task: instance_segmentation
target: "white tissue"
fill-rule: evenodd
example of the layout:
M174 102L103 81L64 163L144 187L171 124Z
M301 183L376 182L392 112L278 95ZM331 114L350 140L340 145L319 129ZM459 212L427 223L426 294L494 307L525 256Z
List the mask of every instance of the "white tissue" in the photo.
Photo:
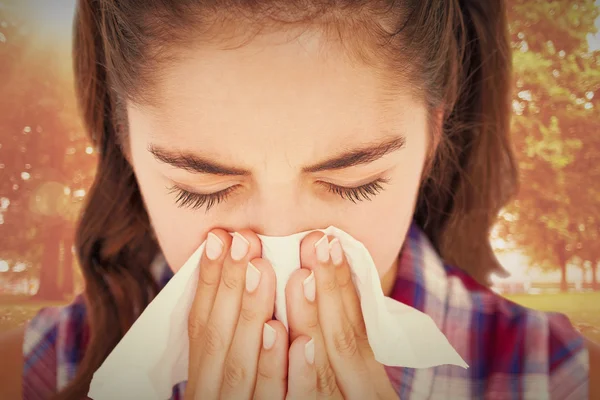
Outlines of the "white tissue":
M93 376L88 396L95 400L141 399L152 400L164 400L171 397L173 386L187 379L189 341L187 330L187 322L198 279L198 265L205 246L204 242L147 307ZM400 366L414 368L426 368L446 364L468 367L430 317L416 309L384 296L374 262L364 245L340 229L331 226L321 232L339 239L352 271L354 282L361 299L361 306L367 330L368 339L377 361L388 366ZM293 271L300 268L300 241L313 230L284 237L273 237L258 235L262 243L262 257L270 261L274 268L277 279L275 315L287 328L287 319L285 301L285 286Z

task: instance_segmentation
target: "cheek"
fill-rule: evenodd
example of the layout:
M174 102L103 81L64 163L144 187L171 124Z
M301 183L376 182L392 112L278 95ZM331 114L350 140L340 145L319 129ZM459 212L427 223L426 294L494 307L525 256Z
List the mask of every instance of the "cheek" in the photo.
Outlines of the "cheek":
M157 173L144 144L137 135L130 135L131 154L132 164L149 217L160 247L170 267L176 272L187 260L205 239L208 232L210 223L202 212L191 213L187 210L179 208L175 205L175 196L168 193L170 182Z
M205 239L210 227L202 212L191 213L176 206L174 202L174 197L166 194L165 185L154 177L145 177L141 174L138 179L152 225L163 253L170 267L176 272L185 262Z
M371 212L352 217L351 222L347 229L342 228L364 244L369 251L377 267L380 278L384 276L395 264L409 227L412 221L418 186L409 186L407 181L406 186L402 186L394 190L394 193L389 193Z
M208 224L202 225L202 218L190 218L189 213L184 216L180 216L179 208L174 209L172 204L166 206L171 208L165 208L155 202L149 201L147 205L152 223L161 249L169 265L174 272L177 272L198 247L206 238L210 227Z
M416 202L418 197L426 151L426 135L414 136L410 142L411 146L404 151L400 162L392 179L396 183L389 187L377 201L370 205L369 211L352 214L353 225L349 226L347 231L364 244L371 254L381 278L396 264L398 255L413 219Z

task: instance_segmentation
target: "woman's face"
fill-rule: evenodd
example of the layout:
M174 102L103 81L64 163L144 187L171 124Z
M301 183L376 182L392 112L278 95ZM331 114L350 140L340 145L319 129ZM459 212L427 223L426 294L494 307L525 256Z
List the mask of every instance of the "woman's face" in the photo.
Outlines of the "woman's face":
M247 227L262 235L281 236L334 225L363 242L372 255L382 277L392 271L412 218L428 143L427 110L405 90L391 97L386 83L375 69L349 59L345 50L313 32L306 32L292 40L273 40L274 36L263 35L236 49L225 50L207 46L187 51L184 58L165 71L157 88L161 103L152 107L128 105L131 159L158 241L170 266L176 271L205 239L209 230L218 227L232 231ZM354 194L349 188L364 186Z

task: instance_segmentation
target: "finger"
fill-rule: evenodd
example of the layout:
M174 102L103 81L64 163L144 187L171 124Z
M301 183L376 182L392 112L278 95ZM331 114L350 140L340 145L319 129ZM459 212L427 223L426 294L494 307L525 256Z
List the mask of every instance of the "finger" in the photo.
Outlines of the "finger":
M230 249L224 260L220 281L214 303L202 340L202 352L200 356L198 381L196 393L197 398L216 398L219 393L223 376L223 368L227 352L231 344L241 308L242 298L245 287L245 278L249 260L259 257L261 252L260 240L252 231L246 230L234 233Z
M279 400L284 399L286 394L288 381L288 337L287 332L284 326L280 321L273 320L264 324L262 345L258 365L258 369L256 385L254 395L254 400Z
M338 238L334 238L329 242L330 257L335 267L337 284L339 288L342 301L346 316L354 331L359 349L364 356L368 356L372 355L372 350L369 344L361 307L360 302L347 259L344 254L341 244Z
M244 294L238 320L233 339L226 358L220 398L245 399L251 398L254 388L258 362L263 340L264 324L272 318L275 298L275 275L272 267L265 259L255 258L247 266Z
M313 339L314 347L314 366L316 379L315 384L318 398L341 398L341 393L338 387L334 371L329 361L317 312L317 306L314 300L315 288L314 274L305 269L300 269L292 274L286 286L286 294L287 312L290 331L290 340L293 342L303 335Z
M286 286L286 300L290 342L294 342L300 335L307 335L312 337L320 332L317 310L315 301L316 289L314 275L311 271L305 268L294 271L290 277Z
M371 381L378 390L389 387L389 380L384 368L376 359L369 343L359 298L353 281L349 264L338 238L333 238L330 242L329 246L331 259L336 269L336 277L346 315L353 329L357 344L365 365L371 375Z
M189 366L188 375L190 379L187 386L194 390L199 363L199 356L201 349L201 339L209 317L216 295L220 279L222 264L231 243L231 236L225 231L221 229L215 229L208 233L204 251L201 257L199 268L199 274L198 283L188 319L188 332L190 344Z
M368 370L358 348L358 344L351 324L347 317L341 295L341 291L337 281L336 269L331 260L327 235L320 234L320 238L316 240L316 236L301 244L301 264L311 269L315 276L316 290L316 300L319 323L321 327L327 354L332 366L342 393L347 397L351 395L357 398L366 398L371 392Z
M315 354L314 351L314 340L307 336L299 336L292 343L289 349L289 367L288 378L287 400L317 399L316 376L314 361Z

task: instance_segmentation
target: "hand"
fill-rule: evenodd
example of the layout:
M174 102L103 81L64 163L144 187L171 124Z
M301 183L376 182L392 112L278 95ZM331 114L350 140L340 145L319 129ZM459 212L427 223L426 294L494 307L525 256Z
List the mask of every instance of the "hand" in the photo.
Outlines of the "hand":
M286 287L287 310L290 330L289 373L288 399L295 400L312 398L327 399L398 399L383 365L377 362L369 345L358 296L352 280L349 267L337 239L331 241L320 232L313 232L304 238L301 245L301 260L303 268L293 274Z
M232 236L224 230L216 229L210 233L205 250L200 262L198 286L188 320L190 345L188 380L185 392L185 400L199 399L208 400L223 398L228 399L284 399L287 385L287 364L288 336L283 323L271 320L273 314L276 282L274 271L266 260L259 258L261 254L260 240L252 231L244 230Z

